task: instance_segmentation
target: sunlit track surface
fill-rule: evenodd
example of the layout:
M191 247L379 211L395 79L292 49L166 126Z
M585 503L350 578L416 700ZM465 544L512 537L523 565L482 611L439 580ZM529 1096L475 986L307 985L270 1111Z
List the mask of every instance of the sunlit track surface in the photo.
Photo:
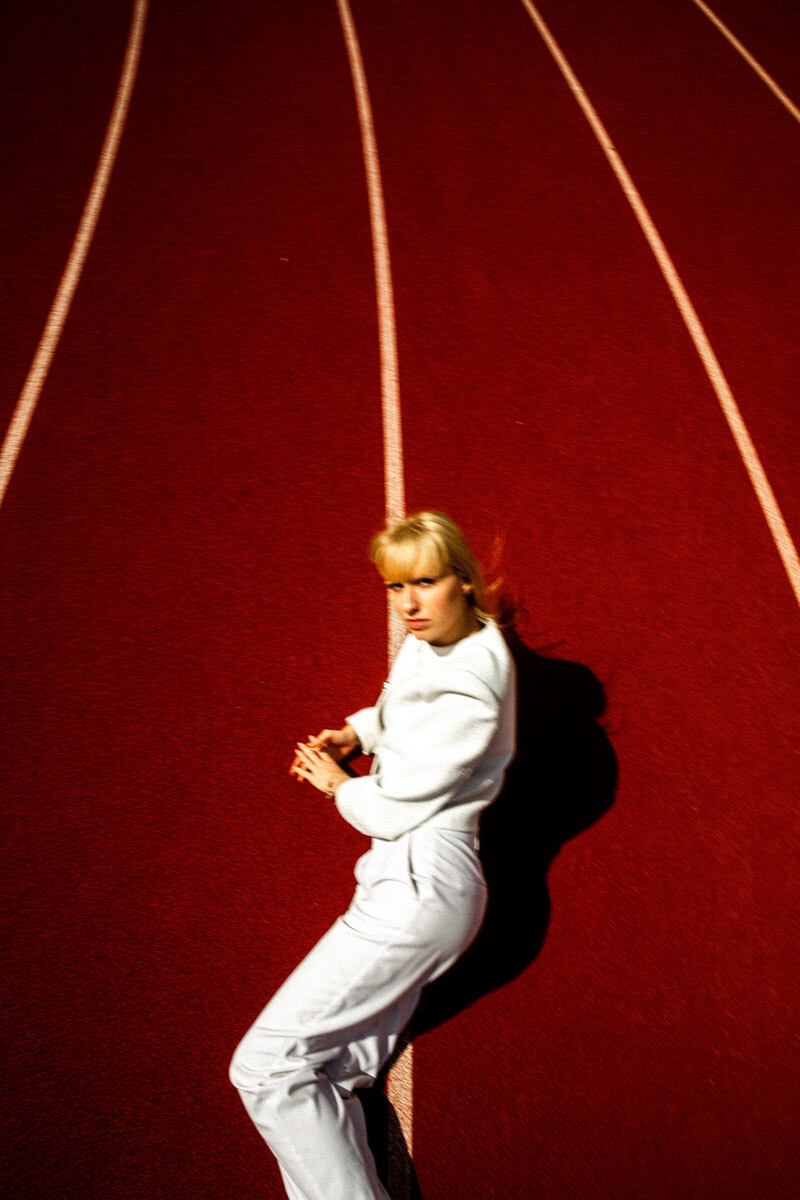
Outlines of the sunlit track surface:
M282 1197L278 1174L225 1078L231 1049L267 997L346 905L363 840L287 774L293 740L375 698L386 671L384 599L364 553L385 512L380 342L370 217L350 65L336 2L237 1L232 8L180 1L154 5L121 151L79 289L0 515L3 773L8 937L4 976L7 1154L14 1197ZM517 1198L794 1200L800 1165L794 1116L798 1089L796 942L798 609L739 455L677 308L606 159L520 0L349 2L368 86L384 196L402 381L406 507L437 504L463 523L486 559L503 534L502 575L527 609L525 641L592 670L605 688L619 783L598 748L597 694L578 668L528 669L515 791L483 835L496 909L466 972L425 1001L414 1043L414 1170L424 1200ZM632 0L564 5L537 5L636 183L720 362L794 540L800 532L796 336L800 175L796 123L697 5ZM88 101L76 86L47 90L42 54L61 80L60 42L108 102L115 83L94 57L121 62L128 11L107 36L44 36L65 14L39 14L33 0L11 9L5 37L18 59L10 101L27 75L40 81L43 108L76 104L53 126L76 141L48 177L16 152L12 128L0 144L16 182L0 199L24 318L9 314L0 351L22 383L41 289L30 277L70 241L94 159L86 154ZM778 1L720 0L713 10L793 101L800 17ZM41 201L42 178L53 189L52 224Z

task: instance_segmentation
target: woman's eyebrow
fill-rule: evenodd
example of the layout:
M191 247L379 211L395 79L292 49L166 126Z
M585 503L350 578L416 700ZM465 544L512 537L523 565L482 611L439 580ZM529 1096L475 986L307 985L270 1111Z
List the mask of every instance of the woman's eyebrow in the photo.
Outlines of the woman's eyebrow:
M384 582L387 587L401 585L408 583L412 585L417 585L426 581L437 581L443 576L434 573L430 574L424 574L417 577L400 579L385 579Z

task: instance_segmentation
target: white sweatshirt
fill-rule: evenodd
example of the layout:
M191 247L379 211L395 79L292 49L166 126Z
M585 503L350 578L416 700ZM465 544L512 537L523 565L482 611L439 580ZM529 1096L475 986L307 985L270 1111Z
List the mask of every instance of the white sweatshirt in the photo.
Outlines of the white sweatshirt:
M448 646L432 646L409 635L403 644L376 705L347 716L366 754L375 755L370 774L345 781L337 788L336 803L343 818L369 837L392 840L423 824L451 830L477 831L481 812L495 799L502 785L504 772L515 751L515 671L512 657L496 624L489 622L477 633Z

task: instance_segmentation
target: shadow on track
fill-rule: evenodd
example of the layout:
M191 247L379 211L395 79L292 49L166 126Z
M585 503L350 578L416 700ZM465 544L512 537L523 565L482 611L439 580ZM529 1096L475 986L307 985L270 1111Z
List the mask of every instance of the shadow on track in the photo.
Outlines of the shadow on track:
M485 995L514 979L534 961L545 941L551 910L547 872L565 842L592 826L613 805L617 779L617 760L607 735L599 720L607 707L603 687L587 666L536 652L526 645L512 626L505 634L517 667L518 749L499 797L483 815L481 825L481 858L489 889L487 915L477 939L450 971L425 989L408 1031L412 1037L434 1029ZM370 1137L381 1177L385 1180L387 1135L394 1156L402 1142L397 1116L378 1086L364 1099ZM401 1170L406 1179L401 1200L423 1200L410 1159Z

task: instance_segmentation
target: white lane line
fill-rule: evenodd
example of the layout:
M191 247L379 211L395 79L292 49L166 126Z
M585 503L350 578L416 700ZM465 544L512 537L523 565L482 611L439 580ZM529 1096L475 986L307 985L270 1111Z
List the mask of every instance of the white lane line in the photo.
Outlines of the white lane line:
M381 175L370 100L358 38L348 0L336 0L345 39L357 106L369 203L378 314L385 478L385 510L387 523L405 517L403 451L395 313L387 228ZM397 1115L403 1144L395 1140L394 1131L390 1129L388 1151L388 1183L391 1194L403 1200L411 1194L409 1159L413 1152L413 1047L407 1040L387 1077L387 1096ZM400 620L390 607L388 615L388 651L391 664L405 635Z
M800 605L800 559L760 459L723 372L690 299L659 233L641 197L597 113L545 22L531 0L521 0L590 124L636 216L682 316L719 401L759 502L798 603Z
M718 29L757 74L799 124L800 122L800 110L776 82L712 10L701 0L692 0L695 4Z
M0 505L3 500L60 339L90 246L116 157L137 72L149 0L135 0L125 57L114 104L90 190L73 244L31 366L0 450Z
M382 404L384 429L386 516L389 521L401 519L405 514L402 442L395 316L389 247L381 175L369 95L360 48L348 0L336 0L345 38L357 104L368 194L373 246L379 329Z

